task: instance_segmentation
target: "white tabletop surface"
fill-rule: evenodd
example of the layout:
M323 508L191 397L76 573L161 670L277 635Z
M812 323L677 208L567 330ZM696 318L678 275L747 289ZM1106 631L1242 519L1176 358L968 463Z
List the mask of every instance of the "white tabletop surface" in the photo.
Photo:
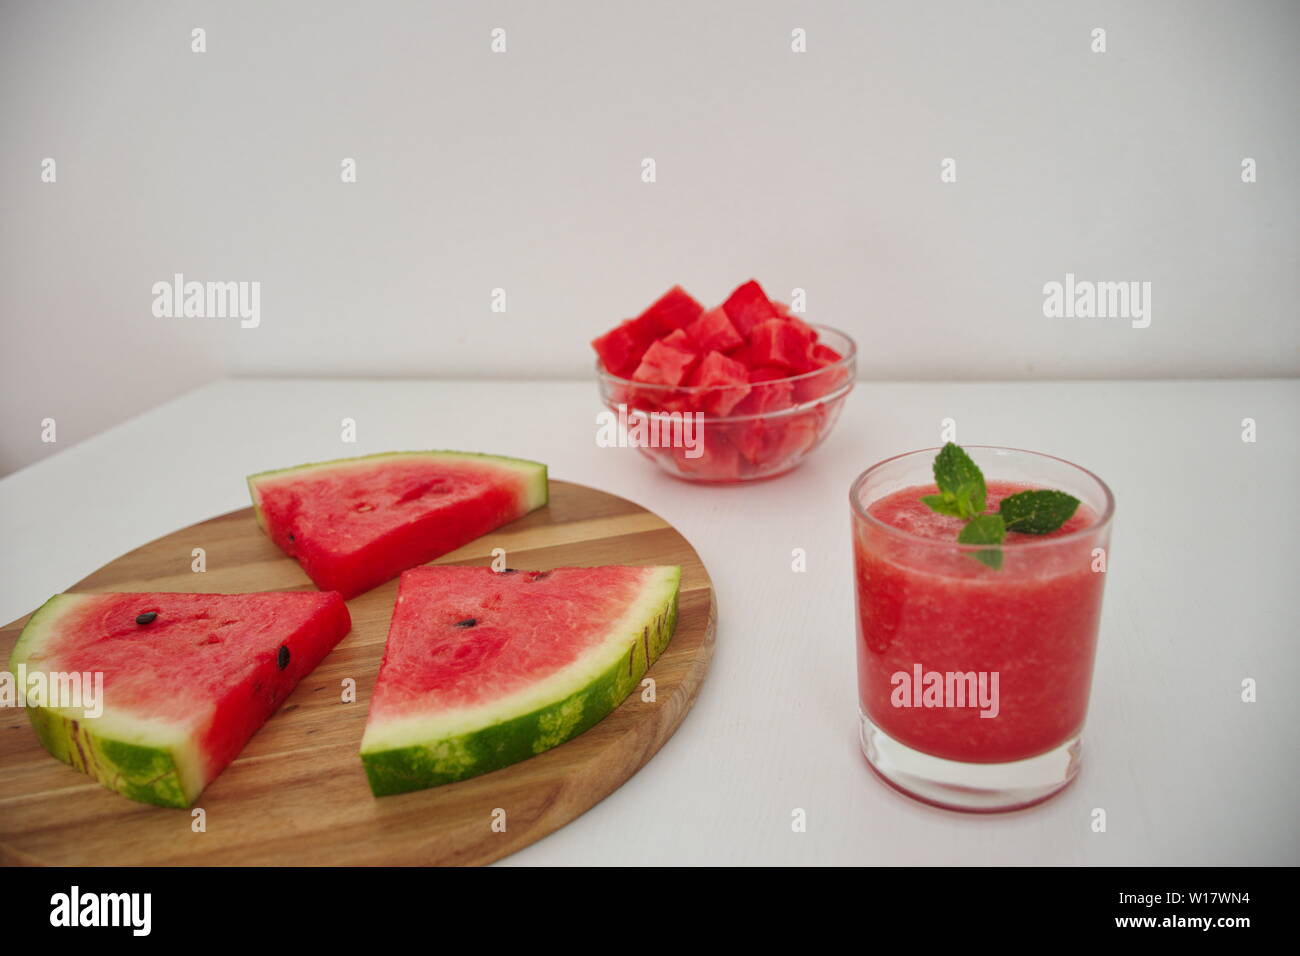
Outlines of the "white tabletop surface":
M720 625L715 660L694 709L658 755L619 790L567 827L507 860L519 864L1300 864L1297 733L1300 723L1300 381L858 385L836 430L802 468L783 478L750 486L697 487L663 476L634 450L597 448L594 383L235 380L208 385L0 481L0 617L13 620L123 552L184 526L247 504L244 474L303 461L404 448L462 448L545 460L554 477L588 484L640 502L673 523L697 547L716 585ZM856 473L885 456L938 443L942 419L956 419L958 442L1010 445L1056 454L1092 468L1113 487L1118 505L1082 774L1072 787L1044 805L1011 815L972 817L916 805L878 782L858 754L847 489ZM340 420L357 420L357 443L340 442ZM791 550L807 549L808 572L791 571ZM1244 678L1257 681L1258 701L1240 701ZM1257 441L1241 441L1244 418L1256 420ZM1094 808L1106 810L1106 833L1091 830ZM806 833L791 828L795 809L806 811Z

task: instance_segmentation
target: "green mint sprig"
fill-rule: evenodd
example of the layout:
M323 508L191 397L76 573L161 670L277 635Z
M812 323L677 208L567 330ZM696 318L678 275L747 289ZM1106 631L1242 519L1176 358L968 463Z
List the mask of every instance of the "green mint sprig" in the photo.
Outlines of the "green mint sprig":
M938 513L969 520L984 512L987 492L985 480L980 469L962 448L949 441L940 451L933 464L933 471L940 494L923 496L922 501Z
M1056 531L1074 515L1080 503L1078 499L1064 492L1053 490L1027 490L1009 496L1001 501L998 512L986 514L987 486L981 470L963 449L949 441L940 451L933 464L933 474L940 493L921 496L921 501L935 512L965 520L966 524L958 534L958 544L1001 546L1008 531L1042 535ZM999 546L973 552L973 557L995 570L1002 568L1003 554Z

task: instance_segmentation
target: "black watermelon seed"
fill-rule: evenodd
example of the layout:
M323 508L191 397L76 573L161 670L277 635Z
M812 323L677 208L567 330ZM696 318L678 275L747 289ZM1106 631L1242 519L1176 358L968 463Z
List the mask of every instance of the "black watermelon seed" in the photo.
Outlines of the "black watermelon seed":
M296 539L294 534L290 533L288 535L288 540L291 541L295 541Z
M158 617L157 612L150 611L142 613L136 617L136 624L142 626L147 625L153 622Z
M282 645L279 649L277 662L279 670L283 670L287 667L290 660L290 649L286 646Z
M500 573L510 574L514 574L519 573L518 569L510 568L506 568Z
M477 618L466 618L466 619L456 622L455 627L460 627L464 628L473 627L477 624Z

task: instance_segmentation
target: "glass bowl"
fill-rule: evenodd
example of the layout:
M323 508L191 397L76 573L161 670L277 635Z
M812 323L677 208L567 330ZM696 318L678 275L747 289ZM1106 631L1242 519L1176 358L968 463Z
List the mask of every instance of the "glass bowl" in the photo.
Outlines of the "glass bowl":
M847 334L828 326L814 325L821 343L841 354L840 360L814 371L745 385L675 386L640 383L610 374L597 359L596 368L601 400L615 416L622 439L671 475L684 480L703 483L732 483L775 477L793 470L830 432L856 379L856 344ZM726 408L726 415L702 410Z

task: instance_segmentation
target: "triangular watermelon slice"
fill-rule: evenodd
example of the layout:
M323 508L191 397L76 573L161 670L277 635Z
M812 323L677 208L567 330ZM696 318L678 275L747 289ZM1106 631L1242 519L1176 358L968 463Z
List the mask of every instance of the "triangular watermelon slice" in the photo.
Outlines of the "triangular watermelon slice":
M428 788L501 768L552 748L588 729L621 703L670 640L676 623L680 567L610 567L495 572L486 568L442 566L412 569L403 574L360 753L375 796Z
M249 739L297 685L351 629L348 609L338 593L265 592L229 595L156 593L66 594L53 597L35 613L24 628L11 656L10 671L26 678L22 686L76 686L83 692L75 707L69 697L28 699L28 714L43 745L53 755L130 799L164 806L185 807L234 759ZM102 697L92 700L97 673L102 675ZM81 675L78 685L66 683L70 675Z
M258 522L278 546L297 561L320 590L336 590L349 599L399 575L403 570L428 562L548 503L547 468L538 462L464 452L430 451L390 453L330 461L252 475L248 480Z

